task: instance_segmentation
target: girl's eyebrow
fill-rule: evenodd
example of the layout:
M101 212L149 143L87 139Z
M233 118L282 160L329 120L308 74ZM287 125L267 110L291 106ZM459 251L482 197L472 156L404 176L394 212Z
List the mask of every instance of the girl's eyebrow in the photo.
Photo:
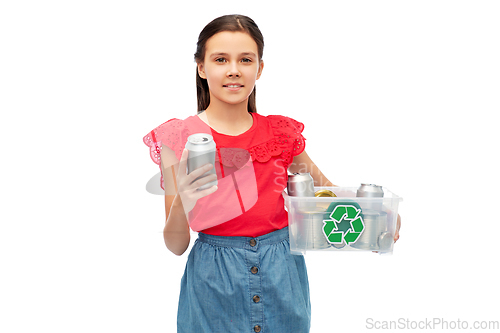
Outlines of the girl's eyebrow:
M215 52L210 55L210 57L219 56L224 56L228 57L229 55L228 53L220 52ZM252 52L244 52L239 55L244 56L251 56L256 57L256 54Z

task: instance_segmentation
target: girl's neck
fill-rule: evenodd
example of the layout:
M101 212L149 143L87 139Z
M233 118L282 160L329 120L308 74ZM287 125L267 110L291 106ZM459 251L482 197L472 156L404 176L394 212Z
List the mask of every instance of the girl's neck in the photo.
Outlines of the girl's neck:
M232 122L237 121L241 119L248 119L248 110L247 106L248 102L246 99L243 103L240 103L233 105L225 103L220 103L216 100L212 100L209 105L205 111L208 117L213 119L214 121L227 122Z
M245 132L253 126L253 118L248 112L247 105L248 101L246 100L245 102L234 105L227 104L211 103L203 113L198 116L213 129L222 134L232 135L235 136Z

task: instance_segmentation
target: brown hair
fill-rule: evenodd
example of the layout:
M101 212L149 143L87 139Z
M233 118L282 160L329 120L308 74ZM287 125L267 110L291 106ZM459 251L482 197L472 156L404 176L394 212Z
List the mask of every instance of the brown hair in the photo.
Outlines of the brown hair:
M198 39L196 52L194 56L196 63L203 63L205 55L205 45L209 38L218 33L223 31L242 32L248 33L253 38L257 45L259 61L262 60L264 44L263 35L254 21L249 17L242 15L226 15L215 19L205 26L205 27L201 32ZM198 69L196 69L196 79L198 108L198 112L205 110L210 105L210 97L208 84L206 79L201 78L198 73ZM254 88L248 99L248 112L256 112L256 101L255 103L256 90L254 85Z

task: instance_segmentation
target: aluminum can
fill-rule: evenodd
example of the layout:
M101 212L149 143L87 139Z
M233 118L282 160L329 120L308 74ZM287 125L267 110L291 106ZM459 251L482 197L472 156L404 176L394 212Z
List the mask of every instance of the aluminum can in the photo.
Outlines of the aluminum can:
M379 252L388 252L392 251L392 249L394 242L393 240L394 238L393 234L387 231L383 233L378 237Z
M364 184L364 183L358 188L357 192L356 197L383 197L384 193L382 187L382 186L371 184Z
M357 190L356 197L371 198L366 200L362 200L360 203L363 209L367 209L382 210L383 202L383 197L384 193L382 187L377 185L371 184L362 184Z
M315 192L315 197L337 197L336 194L331 191L327 189L322 189L324 190L319 190Z
M297 242L299 246L307 250L316 249L323 249L328 248L331 246L323 234L323 222L325 211L324 209L317 207L319 208L312 208L306 211L299 211L295 213L297 217L298 238Z
M187 163L187 174L189 174L193 171L207 164L212 164L214 167L199 177L195 179L195 181L211 174L216 174L215 167L215 163L216 145L211 135L204 133L196 133L188 137L185 147L189 151ZM204 185L197 189L201 190L209 188L217 184L217 179Z
M370 210L364 210L362 214L363 222L365 227L362 233L355 243L349 245L352 247L359 249L375 251L381 250L386 250L387 246L387 239L384 239L383 244L379 244L380 237L386 238L388 237L384 235L387 233L387 220L388 214L385 212Z
M293 175L289 175L288 177L287 192L289 196L306 197L313 197L315 196L313 179L309 173L294 173Z

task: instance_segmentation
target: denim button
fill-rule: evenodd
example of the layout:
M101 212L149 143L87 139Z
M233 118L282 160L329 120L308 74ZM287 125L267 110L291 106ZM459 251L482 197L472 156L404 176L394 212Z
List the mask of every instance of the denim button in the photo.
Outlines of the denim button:
M251 239L249 243L253 248L256 244L257 243L255 239Z
M257 326L254 326L254 331L257 332L261 332L261 327L259 325L255 325Z
M251 272L254 274L258 273L258 268L254 266L254 267L251 268Z
M256 304L257 303L260 301L260 297L258 295L254 295L256 296L253 296L253 300Z

